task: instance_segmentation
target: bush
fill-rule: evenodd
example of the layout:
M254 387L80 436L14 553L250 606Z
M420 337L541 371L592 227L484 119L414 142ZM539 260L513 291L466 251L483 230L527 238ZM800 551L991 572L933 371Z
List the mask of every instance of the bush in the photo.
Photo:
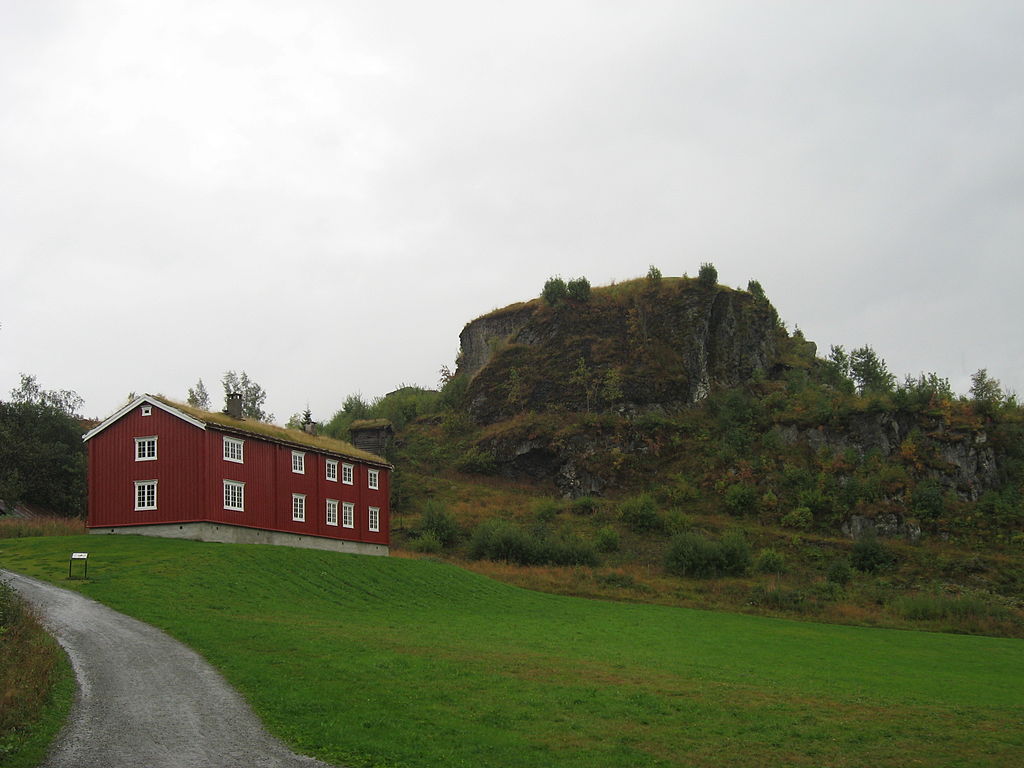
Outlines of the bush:
M946 620L954 619L960 621L993 619L998 620L1005 619L1009 614L1005 606L974 596L948 596L940 594L919 594L898 598L893 604L893 610L904 619L925 621Z
M618 531L610 526L605 526L597 531L596 540L596 547L599 552L610 553L619 551L620 547L620 537Z
M596 550L593 546L572 535L557 537L538 532L529 533L513 523L499 519L492 519L483 522L474 529L470 542L469 553L471 558L510 562L520 565L598 565Z
M701 285L708 288L713 288L717 286L718 280L718 276L717 269L710 263L706 262L701 264L698 275L698 280Z
M561 505L557 500L548 498L539 500L533 504L533 512L536 520L543 523L548 523L552 521L562 509Z
M569 298L582 303L589 301L591 292L591 285L589 281L586 277L581 277L574 280L570 280L566 286L566 292Z
M854 545L851 557L851 565L859 571L870 573L888 565L893 562L893 557L875 536L864 536L857 540Z
M743 535L738 532L729 532L718 541L710 540L698 533L691 531L677 535L672 541L665 562L666 570L676 575L706 578L724 575L742 575L748 570L751 560L749 545Z
M565 299L568 294L567 286L564 280L559 277L551 277L545 283L541 295L548 305L552 306Z
M600 506L600 501L592 496L581 496L572 501L570 506L572 513L579 515L588 515L592 514L598 510Z
M813 520L813 516L811 510L806 507L796 507L784 515L781 520L781 524L785 527L801 530L805 530L811 527Z
M424 532L417 538L410 541L409 547L412 551L429 554L436 554L442 551L443 545L433 532Z
M853 572L849 560L841 557L833 560L829 565L826 574L827 581L844 587L852 580Z
M757 492L755 487L747 483L736 483L729 486L726 490L724 498L726 508L732 515L741 516L756 512Z
M757 585L752 589L749 601L752 605L761 606L777 610L782 610L798 612L802 612L807 609L804 593L798 590L792 590L775 587L767 587L763 585Z
M495 458L492 454L477 447L473 446L466 451L456 462L456 467L459 471L472 474L493 474L496 469L497 464Z
M444 506L441 502L432 499L425 503L419 529L422 537L429 535L436 539L441 547L450 547L456 544L461 533L456 519Z
M765 548L760 551L754 563L754 568L758 573L777 574L783 574L786 570L785 558L783 554L772 548Z
M646 276L647 282L652 286L656 286L661 283L662 275L660 269L653 265L651 265Z
M650 495L644 494L627 500L620 505L619 514L622 521L630 530L636 533L646 533L663 532L665 528L664 521L659 513L654 500Z

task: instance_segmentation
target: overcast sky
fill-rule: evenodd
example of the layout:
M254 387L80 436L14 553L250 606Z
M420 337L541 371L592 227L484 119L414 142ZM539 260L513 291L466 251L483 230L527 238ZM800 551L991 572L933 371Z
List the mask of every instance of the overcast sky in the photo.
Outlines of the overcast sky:
M456 2L0 0L0 399L28 372L46 389L73 389L85 398L85 415L108 416L132 390L179 398L201 377L220 408L225 370L245 370L269 392L267 405L281 423L308 404L317 420L327 420L351 392L372 398L405 383L436 386L441 365L453 365L463 324L493 308L537 296L549 275L586 276L595 286L642 276L653 263L666 275L691 274L710 260L727 286L759 280L790 329L797 325L824 355L832 344L873 346L898 376L935 370L963 393L979 367L1024 395L1024 259L1024 3L1008 2L720 2Z

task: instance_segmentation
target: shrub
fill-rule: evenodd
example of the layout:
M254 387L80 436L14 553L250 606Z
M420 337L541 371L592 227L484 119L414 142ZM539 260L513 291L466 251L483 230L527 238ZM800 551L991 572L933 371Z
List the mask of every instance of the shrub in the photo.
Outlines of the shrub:
M754 563L754 568L758 573L781 574L786 571L786 567L785 558L783 554L772 548L765 548L760 551Z
M833 560L829 565L826 574L827 582L842 586L846 586L852 580L853 572L849 561L844 556Z
M760 283L756 280L748 280L747 291L753 295L757 299L763 301L767 298Z
M496 460L492 454L477 447L473 446L466 451L456 462L456 468L462 472L474 474L492 474L496 469Z
M534 517L538 521L544 523L548 523L552 521L561 510L561 505L557 500L548 498L542 499L534 503L533 508Z
M767 587L763 585L757 585L752 589L749 601L752 605L761 606L777 610L782 610L798 612L802 612L807 609L804 593L798 590L791 590L778 587Z
M747 483L736 483L729 486L726 490L724 498L726 509L733 515L740 516L756 512L757 492L755 487Z
M646 278L649 285L656 286L661 283L662 275L660 269L653 265L650 265Z
M598 510L600 506L600 500L591 496L583 496L577 498L571 502L570 508L573 513L579 515L588 515L592 514Z
M609 553L616 552L620 549L620 537L618 531L610 526L605 526L597 531L596 540L596 547L599 552Z
M433 532L425 532L417 538L410 541L409 548L416 552L431 554L435 554L442 551L443 545Z
M708 288L713 288L717 286L718 278L717 269L710 263L706 262L701 264L698 275L698 280L701 285Z
M492 519L483 522L474 529L470 542L469 553L471 558L510 562L520 565L598 565L597 553L592 545L572 535L554 537L542 532L529 533L513 523L499 519Z
M919 594L898 598L893 604L893 610L904 619L928 621L954 619L959 621L993 619L999 620L1007 618L1008 612L1005 606L974 596L948 596L940 594Z
M750 564L750 549L745 537L739 532L729 532L718 541L710 540L698 533L691 531L677 535L673 539L666 557L665 566L669 572L677 575L707 578L722 575L741 575L746 572Z
M664 531L664 521L659 513L654 500L650 495L644 494L627 500L620 505L619 514L622 521L630 530L636 533L651 533Z
M551 307L565 299L568 294L567 286L564 280L560 277L551 277L545 282L541 296Z
M806 507L796 507L784 515L780 522L784 527L802 530L810 528L813 522L813 516L811 510Z
M436 539L441 547L450 547L456 544L460 535L460 530L456 519L444 506L441 502L431 499L425 503L419 530L422 537L429 535Z
M569 281L566 286L566 292L568 297L576 301L585 303L590 300L591 289L591 285L589 281L586 277L581 277Z
M851 563L853 567L862 572L874 572L883 567L888 565L893 561L893 557L874 535L860 537L854 545L851 557Z

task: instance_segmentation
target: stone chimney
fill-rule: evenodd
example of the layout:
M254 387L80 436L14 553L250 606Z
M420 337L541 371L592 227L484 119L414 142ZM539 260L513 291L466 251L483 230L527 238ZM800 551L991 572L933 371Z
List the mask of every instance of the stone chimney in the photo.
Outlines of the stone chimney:
M225 412L230 416L236 419L242 419L242 393L228 393L226 397L226 405Z

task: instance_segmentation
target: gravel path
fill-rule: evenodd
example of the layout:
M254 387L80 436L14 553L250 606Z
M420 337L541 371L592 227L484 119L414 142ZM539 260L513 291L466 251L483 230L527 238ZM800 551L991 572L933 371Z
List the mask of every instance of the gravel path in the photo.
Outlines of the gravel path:
M114 611L84 596L30 578L0 570L0 576L31 603L70 657L78 683L78 693L68 721L42 768L189 768L324 767L328 764L295 754L267 733L240 695L198 654L151 626Z

